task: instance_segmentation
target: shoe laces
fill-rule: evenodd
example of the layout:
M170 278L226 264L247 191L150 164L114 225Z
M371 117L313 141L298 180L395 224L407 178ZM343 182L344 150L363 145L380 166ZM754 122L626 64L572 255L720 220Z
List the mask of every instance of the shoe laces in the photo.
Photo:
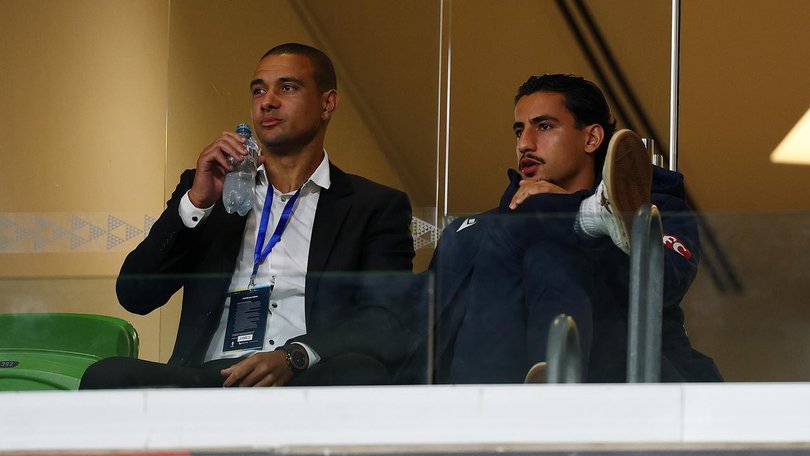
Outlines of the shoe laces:
M612 207L610 202L606 196L606 192L603 190L600 194L600 205L606 209L609 213L613 214Z

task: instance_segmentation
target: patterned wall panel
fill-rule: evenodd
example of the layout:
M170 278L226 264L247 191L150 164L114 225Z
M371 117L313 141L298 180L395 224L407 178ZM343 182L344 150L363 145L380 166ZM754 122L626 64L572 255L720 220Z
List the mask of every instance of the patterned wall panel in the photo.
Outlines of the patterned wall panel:
M130 251L147 235L159 214L111 213L1 213L0 218L0 253L83 252ZM414 239L414 246L416 250L434 247L439 235L437 226L414 216L411 223L411 229Z

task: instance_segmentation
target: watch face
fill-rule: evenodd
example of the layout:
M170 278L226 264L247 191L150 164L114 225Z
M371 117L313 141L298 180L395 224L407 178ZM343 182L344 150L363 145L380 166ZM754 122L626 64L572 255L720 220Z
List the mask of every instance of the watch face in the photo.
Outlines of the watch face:
M290 351L290 359L293 369L302 370L306 368L306 354L301 349L297 349L297 348Z
M304 358L304 354L299 351L300 350L295 350L292 354L293 361L293 365L297 369L302 369L305 367L306 361Z

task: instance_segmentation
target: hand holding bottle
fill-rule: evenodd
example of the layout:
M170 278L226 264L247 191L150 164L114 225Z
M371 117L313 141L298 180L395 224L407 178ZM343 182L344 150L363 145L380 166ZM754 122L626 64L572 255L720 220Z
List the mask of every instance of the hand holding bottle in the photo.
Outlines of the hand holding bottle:
M223 132L216 140L204 148L198 157L194 182L189 192L189 198L193 205L199 208L211 207L222 195L224 185L227 174L235 169L232 163L241 163L250 153L245 145L248 140L243 136L234 132ZM253 159L256 166L263 164L264 158L260 154Z
M232 155L227 157L232 166L232 171L226 175L222 193L224 207L228 213L236 212L243 217L252 209L255 198L255 182L257 166L257 160L259 153L259 148L252 136L250 128L245 124L239 124L236 131L244 140L244 145L248 153L239 163Z

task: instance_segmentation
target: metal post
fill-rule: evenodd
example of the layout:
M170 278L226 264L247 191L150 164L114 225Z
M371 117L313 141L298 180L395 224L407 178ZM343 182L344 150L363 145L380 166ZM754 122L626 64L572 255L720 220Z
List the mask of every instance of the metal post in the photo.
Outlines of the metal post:
M628 383L652 383L660 381L662 315L663 307L663 287L664 255L662 239L663 234L660 214L655 206L648 204L640 208L634 219L631 240L630 288L628 340L627 378Z
M655 141L651 138L642 138L643 143L651 160L652 164L658 167L663 167L664 160L663 159L663 155L656 150Z
M679 58L680 36L680 0L672 0L671 60L670 108L669 141L669 169L677 172L678 146L679 106Z
M546 360L547 362L546 383L580 383L582 379L582 359L578 331L573 318L564 314L559 314L551 324L548 336Z

